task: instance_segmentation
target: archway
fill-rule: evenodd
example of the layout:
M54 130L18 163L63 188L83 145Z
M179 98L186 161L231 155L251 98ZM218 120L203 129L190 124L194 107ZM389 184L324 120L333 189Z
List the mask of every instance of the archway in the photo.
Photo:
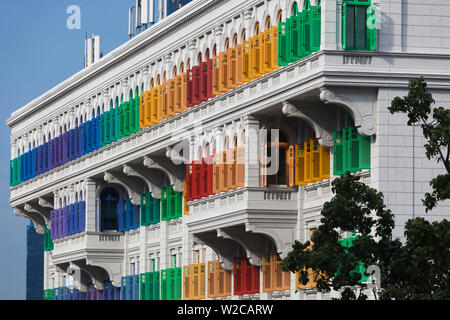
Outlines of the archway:
M111 188L106 188L101 192L100 197L100 214L101 222L100 227L101 231L114 230L118 230L118 224L117 205L120 199L119 194L115 189Z

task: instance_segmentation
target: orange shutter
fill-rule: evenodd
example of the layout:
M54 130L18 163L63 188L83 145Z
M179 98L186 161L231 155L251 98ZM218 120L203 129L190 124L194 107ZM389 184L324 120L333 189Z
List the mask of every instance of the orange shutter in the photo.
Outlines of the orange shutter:
M236 46L236 56L237 54L236 61L236 86L240 86L240 85L244 84L243 77L242 79L243 67L243 46L244 45L240 44Z
M187 182L188 181L184 180L183 187L183 207L184 215L189 215L189 207L187 201L187 196L188 192L187 187Z
M269 292L273 291L272 286L272 272L271 257L269 253L264 253L263 256L262 272L263 274L263 292Z
M248 82L252 80L251 77L250 64L251 66L251 54L250 41L244 41L243 44L243 54L242 73L242 78L243 82Z
M216 265L214 261L209 261L208 264L208 282L207 280L208 286L208 297L211 298L215 298L217 297L215 281L217 271L216 269Z
M244 187L245 181L245 146L238 146L236 149L236 169L235 171L236 177L235 179L237 188L238 187Z
M330 148L328 148L320 146L320 175L321 179L329 179L330 177Z
M176 115L175 106L175 81L174 79L170 79L168 82L168 107L167 105L168 112L168 116L170 117Z
M146 116L145 111L146 113L145 106L145 94L141 94L140 97L140 111L139 126L141 129L146 127L145 122Z
M161 116L162 120L166 119L168 116L168 87L167 83L164 83L161 87L160 98L161 96Z
M160 122L161 121L160 116L160 92L161 86L155 87L157 88L152 89L153 93L152 116L152 124L156 124Z
M311 148L310 141L305 141L304 143L305 157L304 170L305 174L304 175L305 179L305 183L307 184L312 182L311 169L312 160L311 159Z
M223 93L228 91L228 84L229 80L228 71L228 53L226 52L221 52L219 55L220 60L219 77L219 93Z
M236 48L230 48L228 51L229 60L228 69L228 78L229 76L228 83L228 87L231 91L231 89L235 89L237 86L237 61Z
M184 266L183 269L183 300L188 300L192 297L191 274L191 267L189 266Z
M271 62L272 70L278 69L279 68L278 63L278 26L274 26L271 30L272 34L272 53L271 57L272 61Z
M304 170L305 162L305 148L304 144L300 145L296 145L295 148L295 181L296 185L305 185L305 168Z
M228 191L229 187L228 186L228 166L226 156L227 152L225 151L221 152L220 155L221 165L220 170L220 177L219 175L220 183L219 181L220 186L220 190L221 192L225 192Z
M295 159L294 152L295 146L289 146L286 156L286 165L287 171L286 169L287 179L287 185L292 188L295 184L295 174L294 176Z

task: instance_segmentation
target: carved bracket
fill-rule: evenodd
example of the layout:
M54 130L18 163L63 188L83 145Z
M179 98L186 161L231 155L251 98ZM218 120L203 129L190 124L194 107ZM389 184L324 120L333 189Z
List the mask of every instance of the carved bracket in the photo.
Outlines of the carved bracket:
M24 206L24 210L30 213L34 213L40 215L43 219L45 221L45 225L50 226L50 210L48 209L41 208L28 203L27 202Z
M153 198L160 199L161 199L161 188L158 187L150 181L151 178L144 172L133 167L129 165L124 165L123 168L123 173L128 176L132 176L137 177L145 181Z
M295 230L294 229L266 227L257 226L253 224L247 223L245 227L246 231L258 234L263 234L267 236L274 241L277 248L277 250L280 254L281 260L288 256L286 255L292 250L292 246L294 241L294 234Z
M215 234L207 233L199 234L193 235L193 239L194 243L198 243L203 244L209 247L218 255L219 260L224 270L233 270L233 265L234 259L242 249L241 249L236 241L229 239L222 239L218 238Z
M113 286L117 287L121 287L122 265L123 262L122 259L118 259L115 261L108 261L108 262L100 260L88 259L87 264L90 268L94 268L101 271L105 273L102 277L102 289L103 287L103 281L109 279L112 283Z
M23 217L28 219L32 221L34 226L37 233L43 235L44 233L44 228L45 222L41 215L35 213L27 212L26 212L19 208L14 208L14 214L17 216Z
M288 117L294 117L299 118L303 120L309 124L313 129L315 133L316 137L321 145L325 147L331 147L333 143L332 126L332 118L330 113L326 114L316 107L317 108L311 108L294 106L292 103L285 101L283 103L283 107L282 112ZM317 115L318 111L322 114Z
M224 239L231 239L239 243L245 250L248 258L251 265L257 266L261 266L262 262L262 257L266 249L266 237L263 235L255 233L247 233L244 229L240 228L228 228L226 229L218 229L217 232L218 236Z
M48 208L52 210L54 209L54 205L49 202L49 201L44 198L40 197L39 199L38 197L38 202L39 206L40 206L44 208Z
M374 115L374 111L377 100L377 93L375 89L371 88L359 88L356 90L353 88L334 88L322 87L320 90L320 99L327 104L330 103L342 106L352 115L355 125L361 135L370 136L376 133L376 121Z
M184 171L181 166L177 166L171 163L167 160L165 160L155 157L149 158L151 157L145 156L143 162L144 166L151 169L156 169L160 170L166 174L169 178L171 184L176 192L183 192L184 184L183 182L184 178Z

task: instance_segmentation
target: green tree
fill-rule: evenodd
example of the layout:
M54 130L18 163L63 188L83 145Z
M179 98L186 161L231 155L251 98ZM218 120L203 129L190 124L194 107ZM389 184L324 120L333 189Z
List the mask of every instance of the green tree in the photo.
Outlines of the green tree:
M391 264L391 256L386 253L396 250L400 250L401 242L397 239L392 241L392 230L394 226L394 216L384 203L383 194L359 181L360 178L347 173L343 176L332 181L332 191L336 195L323 206L321 224L312 235L312 249L307 248L311 245L310 240L304 243L297 241L293 244L293 249L282 263L284 271L300 272L299 280L303 285L308 284L307 269L312 268L315 272L314 279L320 292L326 292L343 289L342 299L367 299L360 289L357 297L351 287L362 289L367 287L366 283L360 283L362 275L354 271L359 262L366 268L374 263L380 266L382 273L384 266ZM351 248L345 248L338 242L345 232L355 232L358 236Z
M392 239L392 230L394 226L394 216L384 205L382 194L358 181L359 179L348 172L343 176L332 181L332 190L335 195L330 202L325 203L322 212L322 224L312 236L313 250L309 250L310 242L302 243L296 240L292 250L282 264L285 271L300 272L300 281L305 285L309 280L305 270L311 268L316 271L314 280L320 293L345 288L341 295L341 299L366 299L365 295L359 289L359 296L355 295L356 288L362 289L368 285L360 282L361 274L353 272L359 261L367 268L371 264L379 265L381 272L381 290L374 290L375 296L384 299L408 300L413 299L450 299L450 223L446 220L431 223L422 218L408 220L405 226L405 241L403 245L399 239ZM447 173L438 176L430 182L434 192L426 194L423 203L427 211L435 207L438 201L450 199L450 166L449 162L450 148L450 110L442 107L433 109L432 121L430 118L431 106L434 102L423 78L409 81L409 92L407 97L394 99L389 110L393 113L406 113L409 118L408 125L420 124L427 142L425 146L427 157L444 163ZM355 231L358 237L353 246L346 250L339 243L343 232Z
M442 107L431 109L431 106L436 103L427 89L427 85L423 77L409 81L409 91L407 96L402 98L398 97L394 98L388 110L392 113L406 113L409 119L407 123L409 126L420 125L427 142L424 146L426 151L426 155L428 159L433 159L443 163L447 173L439 175L431 180L430 184L433 190L432 193L426 193L423 202L427 212L435 207L438 201L450 199L450 109L446 109Z
M431 223L422 218L415 218L407 221L405 228L406 243L402 246L400 250L394 250L390 252L392 258L390 263L384 266L382 281L382 288L381 299L412 300L446 300L450 299L450 222L444 219L440 222L435 222Z

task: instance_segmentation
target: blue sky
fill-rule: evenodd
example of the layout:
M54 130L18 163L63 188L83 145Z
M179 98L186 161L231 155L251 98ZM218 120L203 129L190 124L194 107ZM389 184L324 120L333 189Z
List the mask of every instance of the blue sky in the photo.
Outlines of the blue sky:
M30 221L14 215L9 205L9 189L10 131L5 122L14 110L18 109L83 68L84 36L85 32L99 34L102 38L102 50L105 55L128 40L128 8L135 0L70 0L1 0L0 5L2 16L0 23L0 33L2 42L0 52L0 138L0 147L3 151L0 155L0 180L0 251L2 256L0 260L0 273L2 280L0 286L0 299L25 299L26 251L26 227ZM70 30L65 26L69 15L65 12L70 5L78 5L81 10L81 30Z

